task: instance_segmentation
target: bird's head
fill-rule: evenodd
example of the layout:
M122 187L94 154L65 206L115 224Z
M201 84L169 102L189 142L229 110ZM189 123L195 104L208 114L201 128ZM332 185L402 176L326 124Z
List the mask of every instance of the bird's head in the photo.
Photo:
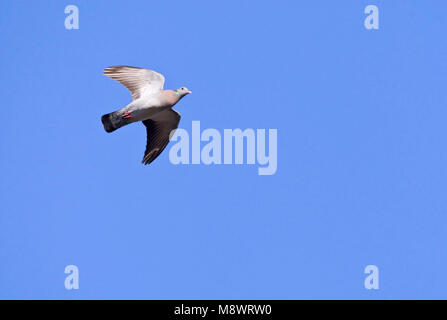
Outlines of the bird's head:
M174 91L181 97L182 97L188 94L189 94L193 93L186 88L186 87L182 87Z

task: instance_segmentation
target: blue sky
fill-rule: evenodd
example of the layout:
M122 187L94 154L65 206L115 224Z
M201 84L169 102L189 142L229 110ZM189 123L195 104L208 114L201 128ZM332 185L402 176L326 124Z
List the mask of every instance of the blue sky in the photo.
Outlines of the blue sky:
M0 299L373 299L446 298L447 184L446 153L447 55L445 1L224 1L49 1L29 2L8 0L0 2L0 91L2 96L0 213ZM274 176L258 176L256 165L174 165L169 162L168 149L148 167L140 163L146 143L145 127L136 123L108 135L103 129L100 116L124 106L131 100L126 88L102 75L104 67L120 64L146 67L160 72L166 76L165 88L186 86L194 92L175 107L182 115L180 127L190 130L192 120L199 120L203 128L255 128L278 129L278 170ZM363 269L372 263L380 269L380 290L365 290ZM369 4L380 7L380 30L364 29L364 7ZM73 264L79 267L79 290L64 289L64 267ZM79 7L79 30L64 29L65 7L71 3Z

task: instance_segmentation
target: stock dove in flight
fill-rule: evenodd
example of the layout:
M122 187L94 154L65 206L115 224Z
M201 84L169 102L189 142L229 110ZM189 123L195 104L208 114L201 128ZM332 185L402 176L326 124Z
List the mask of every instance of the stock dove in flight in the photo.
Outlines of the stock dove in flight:
M126 87L131 93L133 101L123 108L114 112L103 115L101 119L106 132L111 132L121 127L131 123L141 121L146 126L147 136L147 144L142 163L146 165L149 164L157 158L168 144L170 136L178 126L180 119L180 114L172 109L177 102L186 95L192 93L186 87L182 87L176 90L162 90L165 80L164 76L154 71L141 68L126 66L112 66L104 69L104 74L114 80L118 81Z

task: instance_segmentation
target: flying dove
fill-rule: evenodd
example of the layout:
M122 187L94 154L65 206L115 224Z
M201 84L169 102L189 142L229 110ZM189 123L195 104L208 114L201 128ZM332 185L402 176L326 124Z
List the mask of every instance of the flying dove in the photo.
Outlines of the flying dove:
M131 93L133 101L123 108L114 112L103 115L101 119L106 132L112 132L121 127L131 123L141 121L146 126L147 136L147 144L142 163L146 165L149 164L157 158L168 144L170 137L174 132L178 126L181 117L179 113L171 108L182 98L186 95L192 93L186 87L182 87L176 90L163 90L165 80L164 76L154 71L141 68L126 66L112 66L104 69L104 74L114 80L118 81L126 87Z

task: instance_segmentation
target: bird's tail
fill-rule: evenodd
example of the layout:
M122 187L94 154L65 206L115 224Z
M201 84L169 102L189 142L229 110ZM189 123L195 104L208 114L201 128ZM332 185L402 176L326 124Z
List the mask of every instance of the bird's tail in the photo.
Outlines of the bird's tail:
M122 117L120 111L116 111L111 113L106 114L101 117L101 120L104 126L105 131L110 133L127 124L128 124L127 120Z

